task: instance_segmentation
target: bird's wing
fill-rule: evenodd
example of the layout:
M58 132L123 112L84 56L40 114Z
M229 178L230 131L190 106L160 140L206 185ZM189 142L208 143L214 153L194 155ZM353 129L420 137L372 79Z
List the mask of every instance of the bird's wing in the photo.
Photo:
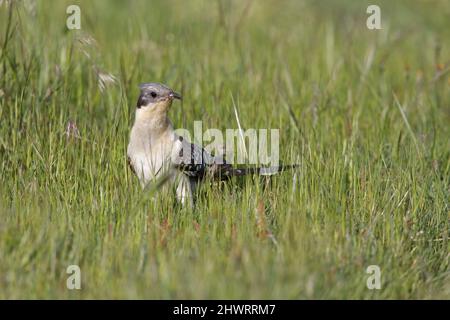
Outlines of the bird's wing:
M223 156L216 157L212 155L200 146L196 144L187 141L180 136L178 139L178 145L175 156L172 159L175 167L189 177L202 178L206 175L216 176L221 171L227 168L231 168L231 165L226 163Z
M172 158L175 168L179 170L189 177L200 179L208 176L215 180L226 180L232 177L250 175L270 176L286 170L294 169L300 166L296 164L292 165L282 165L269 167L247 166L237 166L235 167L225 161L224 156L219 156L215 157L199 146L189 142L180 137L179 138L179 145L174 159Z

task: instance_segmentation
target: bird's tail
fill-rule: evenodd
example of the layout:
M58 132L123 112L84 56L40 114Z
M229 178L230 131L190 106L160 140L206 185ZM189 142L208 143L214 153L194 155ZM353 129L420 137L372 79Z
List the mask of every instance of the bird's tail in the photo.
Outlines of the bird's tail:
M235 167L229 166L222 168L225 170L218 170L215 175L220 179L225 180L234 177L250 175L271 176L279 173L285 171L294 169L299 167L298 163L291 165L283 165L267 167Z

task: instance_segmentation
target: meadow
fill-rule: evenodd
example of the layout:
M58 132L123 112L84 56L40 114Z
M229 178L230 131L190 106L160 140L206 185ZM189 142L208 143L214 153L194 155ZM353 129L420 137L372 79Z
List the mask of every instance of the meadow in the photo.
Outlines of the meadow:
M394 299L450 299L450 202L450 1L376 1L381 9L382 30L368 30L366 7L374 1L327 0L315 1L224 0L160 1L30 1L0 1L0 299ZM143 191L127 165L126 150L140 83L159 81L182 93L184 100L171 106L170 115L175 127L191 129L197 119L210 128L237 128L235 107L243 128L280 129L280 159L286 163L299 163L299 169L270 179L249 176L222 186L206 185L200 190L196 208L180 207L167 192L157 193L157 201L151 201L154 191ZM81 8L81 30L68 30L66 8L73 3ZM81 290L67 290L67 266L78 265L81 271ZM376 264L381 270L381 290L368 290L366 268Z

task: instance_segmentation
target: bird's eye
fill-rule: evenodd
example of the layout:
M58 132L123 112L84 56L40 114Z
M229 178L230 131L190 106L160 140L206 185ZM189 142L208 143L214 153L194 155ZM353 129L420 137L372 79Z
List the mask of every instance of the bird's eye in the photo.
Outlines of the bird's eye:
M152 98L156 98L157 97L157 93L153 91L150 93Z

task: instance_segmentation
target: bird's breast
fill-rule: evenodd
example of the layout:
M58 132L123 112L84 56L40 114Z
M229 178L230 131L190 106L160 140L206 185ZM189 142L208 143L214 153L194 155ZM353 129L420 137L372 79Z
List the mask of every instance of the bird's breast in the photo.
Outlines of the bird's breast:
M127 153L131 164L142 185L146 185L150 181L162 175L170 169L171 161L171 155L173 147L173 140L169 139L153 140L154 141L135 139L131 139L129 144Z

